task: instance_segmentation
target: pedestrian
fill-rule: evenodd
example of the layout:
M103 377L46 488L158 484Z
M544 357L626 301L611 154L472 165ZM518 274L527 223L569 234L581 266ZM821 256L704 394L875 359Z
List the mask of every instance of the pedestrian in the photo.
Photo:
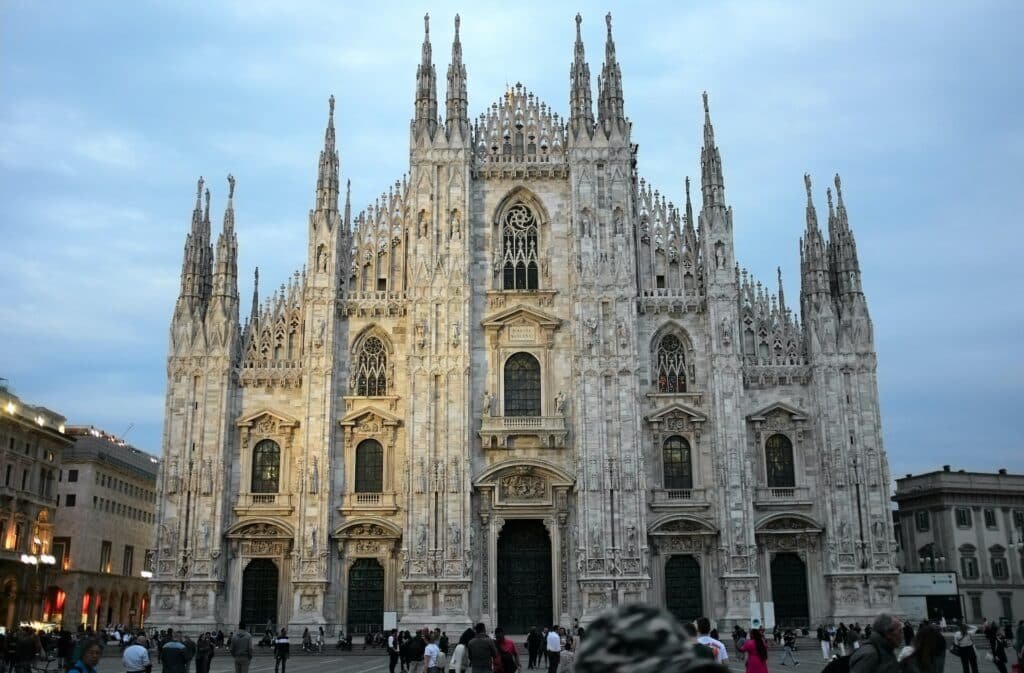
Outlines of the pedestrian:
M526 644L528 655L528 669L533 669L538 662L542 639L536 627L532 627L527 635Z
M98 673L96 668L102 654L102 645L100 641L89 638L83 641L80 649L81 655L70 670L74 673Z
M914 630L909 620L904 624L903 630L903 634L904 642L905 646L911 646L914 640L915 634Z
M440 636L438 640L438 646L441 652L442 653L447 655L450 646L450 642L448 637L445 631L441 631Z
M235 673L248 673L249 667L254 654L253 636L245 629L245 625L240 623L238 629L230 639L229 650L234 660L234 667Z
M1014 649L1019 654L1024 652L1024 618L1018 622L1014 640Z
M397 628L392 628L387 638L386 647L389 659L389 673L395 673L395 668L399 661L400 657L400 646Z
M467 645L474 635L474 630L471 628L467 628L460 637L459 642L449 660L449 671L452 673L463 673L468 670Z
M711 629L710 620L705 617L700 617L697 621L698 643L711 648L715 657L716 663L723 664L729 659L725 645L711 634Z
M505 637L504 631L502 627L496 627L494 631L494 639L500 665L500 673L514 673L519 669L520 664L516 647L513 641Z
M425 636L426 644L424 649L423 662L425 673L443 673L443 669L439 668L438 663L438 658L440 653L440 649L434 634L428 631Z
M745 667L745 673L768 673L767 663L768 657L767 645L764 639L763 630L753 627L749 633L749 637L738 647L738 651L746 656Z
M847 652L846 644L848 637L848 630L846 626L843 622L840 622L839 626L836 631L835 638L835 648L838 649L840 656L846 656Z
M827 662L830 658L830 637L827 629L823 624L819 624L817 631L817 636L823 657L823 661Z
M492 639L488 637L485 626L482 622L476 624L474 628L475 634L466 647L467 654L471 673L488 673L493 671L493 661L498 655L497 647Z
M424 637L426 629L416 630L416 635L411 638L408 645L409 649L409 669L410 673L425 673L423 663L426 644Z
M871 633L867 640L852 656L849 663L850 673L897 673L899 666L894 649L902 644L902 621L884 612L876 617L872 626Z
M278 636L274 641L273 647L273 651L275 659L275 673L286 673L286 667L287 661L290 657L290 640L288 637L286 628L282 627Z
M173 635L169 632L170 640L164 644L160 651L160 658L163 673L188 673L189 664L191 659L181 631L174 632Z
M561 639L559 633L559 628L557 624L549 629L546 640L546 650L548 665L548 673L557 673L561 650Z
M543 661L542 668L546 669L548 665L547 642L547 638L549 631L548 627L543 627L541 634L540 655L540 659ZM541 665L539 661L537 665Z
M784 655L780 665L787 666L787 660L795 666L799 666L799 661L796 660L793 653L796 647L796 637L795 632L791 629L787 629L782 635L784 651Z
M203 633L200 637L196 647L196 673L209 673L213 657L215 656L215 649L213 641L209 633Z
M971 636L968 632L966 624L961 621L958 633L954 636L952 653L960 658L963 673L978 673L977 653Z
M911 645L910 652L900 662L901 670L905 673L944 673L946 644L943 635L933 626L926 623L920 626Z
M997 631L995 635L994 643L994 647L992 651L992 660L999 673L1007 673L1007 669L1006 665L1008 660L1006 649L1007 651L1008 642L1004 633Z
M151 673L152 667L148 649L148 640L143 634L134 638L132 644L125 648L122 657L122 663L126 673Z

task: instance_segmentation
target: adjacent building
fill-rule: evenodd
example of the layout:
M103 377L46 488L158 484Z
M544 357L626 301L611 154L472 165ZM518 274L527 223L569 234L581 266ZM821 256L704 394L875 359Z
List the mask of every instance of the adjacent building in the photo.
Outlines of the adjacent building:
M355 216L340 173L332 96L308 230L307 262L268 298L253 297L248 317L240 322L233 177L229 176L222 232L212 239L209 191L199 182L170 331L152 623L159 625L322 624L354 633L381 627L384 612L396 612L403 626L441 625L452 632L478 620L521 633L538 624L588 622L612 604L639 599L662 605L681 617L715 616L721 629L762 614L787 625L869 620L895 604L897 578L873 334L856 246L838 175L827 191L827 239L805 175L806 209L795 216L793 257L801 259L798 307L786 301L780 274L775 292L738 265L722 160L706 94L695 205L687 181L678 206L642 178L609 15L595 101L579 18L563 53L571 57L566 116L517 83L471 118L457 16L445 99L440 101L428 23L416 74L408 172Z
M1004 470L994 473L954 471L947 464L942 470L919 475L909 475L896 481L897 489L892 499L897 503L897 538L901 554L901 569L906 572L957 572L963 617L969 622L978 623L983 619L1016 621L1024 618L1024 475L1013 475Z
M5 385L0 385L0 624L8 629L22 622L49 619L43 604L44 589L55 574L53 544L53 529L62 454L73 442L65 433L65 418L49 409L24 403Z
M93 427L68 427L67 433L75 443L65 450L57 491L59 503L54 526L52 552L57 562L57 570L47 591L46 609L50 620L72 629L80 625L101 627L111 624L143 625L149 608L147 557L155 536L157 458Z

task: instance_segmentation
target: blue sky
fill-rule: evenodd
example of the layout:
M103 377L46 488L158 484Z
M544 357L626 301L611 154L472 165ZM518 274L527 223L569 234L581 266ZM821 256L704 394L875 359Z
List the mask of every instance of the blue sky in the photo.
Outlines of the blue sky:
M894 477L950 464L973 470L1024 469L1024 385L1020 187L1024 148L1024 95L1018 70L1024 59L1024 4L1017 2L924 3L881 2L493 3L354 3L241 0L234 2L37 2L6 0L0 8L0 369L21 397L120 435L153 453L160 450L168 330L197 176L209 179L218 229L230 170L237 178L236 211L243 298L251 293L251 270L258 263L266 291L304 263L306 229L329 94L336 95L343 178L352 179L353 209L360 210L407 169L408 131L425 10L430 12L441 100L455 13L460 12L472 116L518 80L566 115L575 12L580 10L594 84L603 57L604 13L610 9L641 175L679 203L684 176L699 174L702 90L708 90L725 169L727 197L735 212L737 258L759 278L770 283L781 265L789 298L799 295L798 239L804 226L803 172L812 173L819 207L832 174L840 171L876 332L885 441Z

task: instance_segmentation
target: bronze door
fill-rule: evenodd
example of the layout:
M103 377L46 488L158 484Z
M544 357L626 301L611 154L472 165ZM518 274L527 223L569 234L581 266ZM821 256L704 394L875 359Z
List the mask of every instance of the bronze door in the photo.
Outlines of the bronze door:
M384 569L375 558L360 558L355 561L349 571L348 585L347 632L356 634L380 631L383 626L384 596Z
M268 559L253 559L243 572L242 585L242 596L241 621L249 629L253 631L269 622L273 624L277 624L278 586L278 570L274 562Z
M771 560L771 579L776 623L784 627L791 626L810 626L808 602L807 573L805 562L795 553L779 553Z
M527 634L532 627L540 628L553 623L552 599L551 542L546 529L540 520L507 520L501 532L497 544L497 626L502 626L507 634Z
M700 567L695 557L691 555L674 555L669 558L665 568L665 597L667 610L681 621L692 621L703 615L701 572Z

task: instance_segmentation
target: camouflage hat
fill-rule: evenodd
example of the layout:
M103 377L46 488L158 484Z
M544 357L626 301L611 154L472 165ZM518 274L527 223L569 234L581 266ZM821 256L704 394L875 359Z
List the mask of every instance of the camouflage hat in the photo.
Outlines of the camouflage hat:
M664 610L644 604L634 602L603 613L590 625L577 651L574 667L575 673L707 673L727 673L725 668L695 651L696 641L688 637L677 620Z

